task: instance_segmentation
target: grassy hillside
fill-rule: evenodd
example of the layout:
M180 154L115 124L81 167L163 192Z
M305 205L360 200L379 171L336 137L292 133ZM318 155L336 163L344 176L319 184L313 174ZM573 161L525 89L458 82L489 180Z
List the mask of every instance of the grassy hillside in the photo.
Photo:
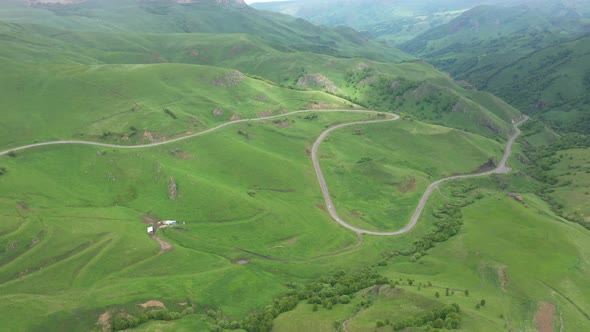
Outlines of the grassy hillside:
M494 141L445 127L428 125L415 121L404 121L394 126L386 124L369 126L355 126L331 135L330 140L323 145L321 150L322 162L326 169L326 178L331 186L331 192L340 215L358 227L383 231L400 229L407 223L426 188L434 180L461 173L470 173L493 167L489 160L497 162L501 158L504 146ZM429 142L441 142L435 146L429 146Z
M3 192L2 210L8 221L2 225L1 247L6 249L1 256L0 281L5 315L17 315L21 308L35 304L33 309L27 311L30 319L15 319L6 327L13 330L32 329L42 326L46 329L88 329L107 308L122 308L134 314L139 310L136 304L152 299L162 301L173 310L179 302L192 302L197 310L220 309L231 318L239 319L253 308L264 306L274 296L285 291L283 284L290 280L305 280L318 274L379 260L378 252L392 246L400 248L411 243L412 235L393 242L379 238L375 244L353 249L357 237L334 223L322 209L322 202L306 149L325 126L335 122L359 119L359 115L323 114L316 120L307 120L302 117L288 118L291 123L288 127L271 122L236 125L206 136L158 148L130 151L84 147L50 147L27 151L1 160L6 172L0 179L3 188L13 188ZM160 246L145 233L146 225L141 216L157 219L177 219L182 223L176 228L159 230L157 235L174 246L173 250L158 254ZM178 183L178 198L172 202L167 197L170 176ZM417 230L418 234L432 227L424 223ZM240 260L249 260L247 265L235 264Z
M325 91L364 106L388 111L400 109L420 119L475 132L491 137L506 136L510 129L510 120L518 116L517 111L504 103L491 102L495 98L485 93L467 90L426 63L418 62L387 63L358 58L342 58L307 52L281 52L268 45L263 38L246 34L205 34L201 33L181 34L109 33L54 30L37 25L3 23L0 27L4 30L0 55L10 62L25 63L48 63L52 65L41 67L50 72L56 63L72 65L87 64L99 69L101 64L142 64L179 63L232 68L283 87L300 90L316 90ZM20 102L30 105L31 101L25 94L12 94L15 84L6 87L13 100L15 95L26 100L11 102L14 108ZM44 75L33 73L33 80L15 75L16 80L24 79L26 87ZM337 99L325 96L313 99L331 105ZM300 103L284 106L288 109L305 106ZM391 89L400 82L405 82L399 89ZM257 107L239 102L239 107ZM223 105L233 98L227 98L223 101L216 99ZM110 103L102 103L103 107L111 109ZM158 66L142 67L147 71ZM262 106L265 101L260 99L256 104ZM264 93L252 95L264 98ZM85 81L94 82L92 76ZM120 110L120 106L114 106L113 110ZM208 91L200 86L199 91ZM110 131L121 131L119 127ZM126 96L131 99L140 97Z
M76 65L4 66L1 94L4 107L15 111L4 114L3 129L0 135L1 147L7 148L33 142L75 138L96 141L109 141L125 144L145 143L159 141L200 131L231 120L261 116L314 107L315 103L321 103L323 107L341 108L350 105L347 101L319 92L307 92L277 87L259 80L249 78L235 70L180 64L158 64L154 65L107 65L85 66Z
M584 25L579 18L559 17L550 16L542 11L525 6L509 7L479 6L468 11L446 24L432 29L403 44L402 48L411 53L427 59L440 68L451 73L455 78L467 80L479 87L484 87L486 79L499 69L534 51L554 44L580 34L584 32Z
M315 26L306 21L285 15L267 12L257 11L247 6L226 6L218 4L214 0L201 1L194 3L177 3L173 1L143 1L139 3L133 0L93 0L74 5L39 4L28 7L23 3L15 0L0 4L0 21L36 24L67 30L113 32L184 33L200 32L205 33L246 33L259 36L269 45L282 51L306 51L346 57L359 56L387 61L397 61L410 57L400 51L377 44L364 38L352 29L342 27L338 28L331 28Z
M352 0L343 1L331 0L321 2L310 0L295 0L297 1L279 2L254 3L253 8L277 12L303 18L313 23L331 26L348 26L366 33L371 38L394 45L408 40L433 27L444 24L458 15L463 11L482 3L495 2L483 0L474 1L456 0L432 1L410 1L406 0L393 2L389 1Z
M540 114L540 118L555 128L562 131L572 131L589 134L590 122L590 99L587 94L590 84L590 37L586 36L575 40L557 44L527 55L500 69L485 81L485 87L519 108L536 114Z

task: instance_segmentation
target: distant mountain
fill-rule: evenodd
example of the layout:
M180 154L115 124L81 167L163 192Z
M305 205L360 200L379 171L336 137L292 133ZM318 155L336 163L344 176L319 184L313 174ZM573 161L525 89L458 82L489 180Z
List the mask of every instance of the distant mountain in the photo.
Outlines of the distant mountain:
M335 28L319 27L301 19L275 13L258 11L246 5L240 0L159 0L155 1L117 0L89 0L81 2L74 0L68 5L52 3L33 3L17 0L8 0L0 4L0 21L37 24L65 30L108 32L182 33L249 33L263 38L272 46L283 51L306 51L344 57L358 56L383 61L399 61L413 58L394 48L384 46L369 40L350 28L342 27Z
M317 24L333 26L340 25L349 26L362 31L372 38L393 44L405 41L432 27L444 24L464 11L478 4L494 2L493 0L450 0L436 1L432 0L422 1L401 0L397 1L375 0L327 0L323 1L305 0L298 0L294 1L258 3L253 4L253 8L278 12L303 18Z
M525 111L537 112L561 105L574 105L581 106L580 101L583 91L571 85L581 86L581 77L590 67L590 59L581 43L586 38L578 39L590 31L590 20L583 18L584 12L579 12L572 8L566 10L561 6L549 6L542 8L538 3L532 7L524 5L514 7L480 6L465 12L448 23L432 29L401 45L403 50L427 60L439 68L450 73L455 79L467 81L479 88L489 90ZM572 75L558 84L553 84L568 74ZM557 96L556 91L568 89Z

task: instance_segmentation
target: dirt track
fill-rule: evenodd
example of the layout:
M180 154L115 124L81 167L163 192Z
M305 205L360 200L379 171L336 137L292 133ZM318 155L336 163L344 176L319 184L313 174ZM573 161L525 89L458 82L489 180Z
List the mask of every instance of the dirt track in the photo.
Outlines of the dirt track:
M382 119L351 122L334 126L322 132L313 145L311 153L312 160L318 180L329 214L337 223L359 235L359 244L362 243L362 234L381 236L394 236L406 233L415 227L424 208L431 194L440 184L451 180L485 176L492 174L507 174L511 169L505 165L511 153L513 143L520 134L519 126L529 118L525 115L522 120L514 124L515 131L508 141L504 155L500 163L495 169L481 173L451 176L434 182L427 188L407 225L400 230L389 232L381 232L365 230L352 226L339 217L330 196L327 184L321 169L318 157L319 146L330 133L338 129L354 125L394 121L399 119L399 115L367 110L301 110L273 116L262 117L253 119L243 119L225 123L198 133L166 141L141 145L127 146L86 141L72 140L45 142L17 147L0 152L0 157L13 151L19 151L44 146L69 144L74 145L86 145L125 149L137 149L153 147L172 143L207 134L227 126L243 122L267 120L296 114L312 112L336 112L361 113L386 116ZM170 250L162 246L163 251Z

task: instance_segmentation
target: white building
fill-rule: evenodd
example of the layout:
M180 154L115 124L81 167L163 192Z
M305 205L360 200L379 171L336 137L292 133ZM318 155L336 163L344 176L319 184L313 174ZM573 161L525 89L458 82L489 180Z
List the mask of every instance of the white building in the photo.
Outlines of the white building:
M151 235L154 234L154 228L153 226L149 226L148 228L147 226L147 233Z
M168 221L164 221L164 224L167 226L171 226L176 225L177 221L173 220L166 220Z

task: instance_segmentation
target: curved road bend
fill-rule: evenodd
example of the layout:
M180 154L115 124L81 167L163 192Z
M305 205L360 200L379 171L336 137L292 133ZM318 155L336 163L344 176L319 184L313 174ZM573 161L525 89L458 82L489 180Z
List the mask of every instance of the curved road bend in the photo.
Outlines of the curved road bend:
M502 159L498 166L492 170L480 173L473 174L457 175L441 179L431 183L424 193L415 211L407 225L400 230L389 232L385 232L371 231L358 228L349 224L339 217L332 202L326 182L320 166L317 154L320 145L329 133L337 129L353 125L397 120L400 117L395 114L393 119L361 121L338 125L328 129L321 134L313 145L312 154L312 159L320 187L330 215L334 220L344 227L353 231L360 235L365 234L379 236L394 236L403 234L409 231L415 227L428 200L433 191L442 183L452 180L484 176L492 174L507 174L511 169L505 165L511 153L513 143L520 134L519 125L529 119L525 115L522 120L514 124L514 133L507 142L506 149Z

